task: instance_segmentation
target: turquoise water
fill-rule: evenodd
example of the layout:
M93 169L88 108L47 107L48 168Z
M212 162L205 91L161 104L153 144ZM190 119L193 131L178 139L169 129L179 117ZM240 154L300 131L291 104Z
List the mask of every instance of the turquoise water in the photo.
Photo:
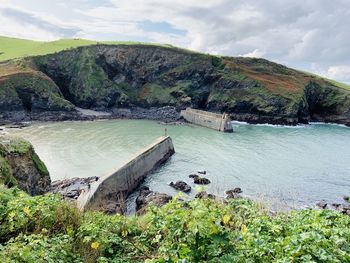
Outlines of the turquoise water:
M29 127L10 132L23 136L31 141L39 155L47 165L53 180L75 177L102 176L121 164L139 150L153 141L162 134L165 126L173 139L176 153L167 163L147 178L144 184L150 186L153 190L173 194L177 193L167 184L172 181L183 180L195 187L188 175L199 170L207 170L207 177L213 182L204 188L215 194L224 195L224 191L236 187L241 187L245 195L268 204L277 209L284 208L312 206L318 201L341 202L343 195L350 195L350 128L340 126L319 124L292 127L261 125L250 125L234 122L234 133L229 134L191 125L163 125L156 122L143 120L105 120L107 121L81 122L37 123ZM190 196L195 194L197 190L193 190Z

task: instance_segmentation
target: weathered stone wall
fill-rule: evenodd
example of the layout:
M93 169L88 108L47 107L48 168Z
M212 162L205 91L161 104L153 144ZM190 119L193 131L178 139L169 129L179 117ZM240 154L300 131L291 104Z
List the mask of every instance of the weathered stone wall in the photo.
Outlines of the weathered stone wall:
M90 185L90 189L82 193L81 194L78 199L78 207L83 210L89 209L94 210L98 210L108 212L113 212L120 211L120 209L123 205L124 198L136 188L145 177L148 174L155 169L161 164L168 160L170 156L174 154L175 150L171 138L167 136L168 137L162 137L141 151L128 161L120 168L113 171L108 175L101 178L96 182Z
M229 115L223 114L218 114L210 112L188 108L185 110L181 111L181 116L183 116L185 120L191 123L195 124L220 131L227 132L232 132L233 130L232 125L228 116Z

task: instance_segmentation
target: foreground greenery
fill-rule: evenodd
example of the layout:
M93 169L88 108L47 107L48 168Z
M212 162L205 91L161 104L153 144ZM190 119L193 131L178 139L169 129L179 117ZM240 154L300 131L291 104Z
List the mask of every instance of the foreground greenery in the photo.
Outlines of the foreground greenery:
M350 217L328 210L306 210L273 216L253 202L245 199L232 200L227 203L196 199L185 204L175 200L161 208L152 207L144 217L127 217L120 215L107 215L95 212L80 213L72 204L61 201L60 196L52 195L31 197L15 188L9 189L0 187L0 257L3 262L350 262Z

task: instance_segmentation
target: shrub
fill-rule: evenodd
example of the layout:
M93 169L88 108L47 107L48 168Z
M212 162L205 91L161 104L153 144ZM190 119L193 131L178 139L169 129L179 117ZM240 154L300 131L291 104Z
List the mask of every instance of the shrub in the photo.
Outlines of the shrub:
M310 209L278 214L273 216L254 202L244 199L220 201L196 199L188 202L179 201L175 198L162 208L151 207L143 217L130 217L119 215L108 215L97 212L80 213L72 204L62 201L59 196L51 195L31 197L18 190L0 187L0 257L13 262L217 262L350 262L350 217L335 211Z
M14 190L9 194L14 196L13 198L9 198L5 195L0 195L0 204L4 204L1 209L0 222L0 240L8 240L10 237L18 235L20 233L40 233L42 229L46 229L51 233L60 233L58 232L68 233L77 227L80 223L81 217L80 213L74 205L62 201L60 196L56 195L49 195L32 197L18 190Z
M78 262L82 262L82 261L78 254L75 253L71 250L74 246L74 241L72 237L65 235L60 234L56 236L49 238L47 236L39 234L37 235L25 235L21 234L15 238L10 240L5 246L0 246L0 257L3 263L11 262L46 263L55 263Z

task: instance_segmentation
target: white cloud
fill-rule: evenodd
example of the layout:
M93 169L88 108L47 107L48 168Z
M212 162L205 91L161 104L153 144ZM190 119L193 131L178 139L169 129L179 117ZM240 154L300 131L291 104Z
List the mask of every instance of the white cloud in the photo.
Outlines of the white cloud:
M350 65L340 65L336 66L332 66L328 68L327 72L324 73L325 76L331 79L339 79L344 81L345 82L350 82Z
M10 18L0 16L0 29L1 35L5 35L5 36L22 38L36 40L53 40L57 39L61 36L47 30L45 30L37 26L29 24L24 24L20 22ZM11 24L11 27L7 26Z
M208 0L204 1L190 0L103 0L96 1L84 0L58 1L54 10L46 0L0 0L0 8L9 7L20 9L31 14L41 22L32 24L21 22L22 17L10 21L0 13L0 34L9 34L21 37L27 37L47 40L63 36L67 37L69 31L72 36L90 38L100 40L127 40L146 41L167 43L205 52L235 56L241 55L245 56L262 57L302 69L317 72L321 72L342 81L347 80L346 73L338 73L344 71L343 67L350 64L350 31L347 27L350 23L350 0L288 0L284 1L276 0L257 1L253 0ZM176 35L172 32L147 32L140 26L144 21L159 22L166 22L174 28L182 30L185 34ZM52 26L51 30L44 26L46 22Z
M265 52L258 50L260 49L256 49L253 51L242 55L240 56L247 57L251 57L260 58L264 56L265 54Z

